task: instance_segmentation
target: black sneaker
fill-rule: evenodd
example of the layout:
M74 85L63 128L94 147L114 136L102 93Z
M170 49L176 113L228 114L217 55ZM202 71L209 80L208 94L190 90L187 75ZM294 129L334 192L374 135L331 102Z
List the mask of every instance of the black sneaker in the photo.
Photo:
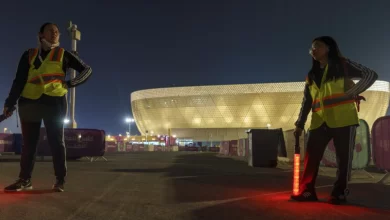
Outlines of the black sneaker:
M64 187L65 181L63 180L56 180L56 182L53 186L53 191L58 192L62 192L64 191Z
M305 191L300 194L298 195L293 195L289 198L291 198L291 200L301 202L305 202L318 201L318 197L317 197L316 193L308 191Z
M338 195L340 196L330 196L328 199L328 203L331 204L336 205L345 204L347 201L346 196L342 195Z
M16 182L4 188L4 191L7 192L18 192L24 190L29 190L33 189L32 185L31 180L18 179Z

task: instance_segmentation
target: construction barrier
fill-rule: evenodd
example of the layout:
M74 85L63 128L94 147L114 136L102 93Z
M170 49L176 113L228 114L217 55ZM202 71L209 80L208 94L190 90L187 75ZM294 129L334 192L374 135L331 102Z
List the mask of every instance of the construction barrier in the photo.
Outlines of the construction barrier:
M14 144L14 138L13 134L0 133L0 153L3 152L11 152L13 148Z
M220 148L218 147L210 147L209 150L211 152L219 152L220 150Z
M199 148L197 147L192 147L186 146L185 149L185 151L199 151Z
M0 152L12 152L16 154L21 154L22 147L23 143L22 135L20 134L14 134L0 133Z
M230 142L228 141L222 141L221 143L220 150L220 154L228 156L226 155L229 155L229 150Z
M373 160L375 164L375 165L378 169L386 171L390 171L390 116L383 116L385 117L378 118L374 123L372 129L372 140L373 156Z
M369 165L371 157L371 148L370 131L368 123L364 120L360 119L362 120L359 120L359 126L356 130L355 147L353 151L352 169L363 169L367 167Z
M106 147L106 152L117 152L117 145L115 141L106 141L106 145L105 149Z
M246 144L245 146L246 142L245 139L239 139L238 141L238 145L237 152L238 156L245 157L247 156L246 151Z
M141 151L150 152L172 152L172 151L176 152L180 150L181 151L190 151L217 152L221 151L219 147L205 147L207 146L199 147L187 146L183 147L173 146L151 145L135 144L129 143L125 143L121 141L108 141L107 140L105 150L106 148L106 152L114 153L115 152L137 152Z
M163 147L161 145L158 145L154 146L154 151L163 151Z
M91 129L64 129L64 133L65 145L68 158L72 158L91 157L103 156L105 152L106 147L105 140L105 132L101 130ZM45 128L41 128L40 137L38 145L37 154L39 156L51 156L51 150L48 141Z
M248 157L249 153L249 138L246 138L245 141L245 156Z
M353 152L352 169L363 169L368 166L371 156L370 136L369 131L369 126L365 120L359 119L359 125L356 130L355 145ZM328 144L321 161L321 166L332 167L337 167L337 163L335 147L334 147L333 138Z
M133 145L133 147L134 151L138 152L139 151L144 151L145 148L143 144L137 144Z
M229 151L228 155L231 156L238 156L238 141L236 140L233 140L229 141Z
M126 150L126 143L123 141L118 141L117 144L117 151L120 152L125 152Z

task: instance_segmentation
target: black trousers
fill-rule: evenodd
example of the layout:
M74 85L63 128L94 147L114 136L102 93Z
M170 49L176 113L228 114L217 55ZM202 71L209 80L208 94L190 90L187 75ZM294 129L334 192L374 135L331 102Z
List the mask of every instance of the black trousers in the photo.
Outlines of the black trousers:
M51 149L55 174L56 178L61 180L65 178L67 172L66 157L66 151L64 139L64 122L67 112L67 103L66 96L62 97L51 97L43 95L39 100L31 100L21 99L18 104L23 140L22 152L20 166L21 168L19 178L26 179L30 179L33 171L37 152L37 146L39 141L41 124L43 120L45 126L49 145Z
M353 150L355 145L356 125L338 128L329 128L325 123L320 127L308 132L307 148L304 163L304 168L300 190L302 192L307 190L313 192L315 189L315 184L318 173L320 163L327 145L331 139L333 139L338 167L337 172L337 179L334 185L331 195L336 196L344 195L344 193L347 188L347 184L351 174L350 174L352 163Z

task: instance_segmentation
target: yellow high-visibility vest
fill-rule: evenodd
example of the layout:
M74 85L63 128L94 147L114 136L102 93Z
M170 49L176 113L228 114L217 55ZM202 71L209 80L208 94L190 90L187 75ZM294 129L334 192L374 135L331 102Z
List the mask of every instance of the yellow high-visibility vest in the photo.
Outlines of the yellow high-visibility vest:
M29 69L27 82L22 92L21 96L30 99L38 99L43 94L50 96L56 96L58 97L66 95L68 91L64 86L65 77L65 73L63 70L63 64L64 48L56 47L51 50L42 63L38 69L35 68L34 63L38 56L38 50L37 48L29 50L29 59L30 69Z
M315 129L321 126L325 122L330 128L334 128L348 126L352 125L359 124L358 114L355 102L355 99L345 94L345 85L344 78L342 78L325 82L326 77L328 70L328 65L327 65L324 72L321 82L320 89L314 81L309 87L312 99L312 115L311 124L309 130ZM309 83L307 79L305 83Z

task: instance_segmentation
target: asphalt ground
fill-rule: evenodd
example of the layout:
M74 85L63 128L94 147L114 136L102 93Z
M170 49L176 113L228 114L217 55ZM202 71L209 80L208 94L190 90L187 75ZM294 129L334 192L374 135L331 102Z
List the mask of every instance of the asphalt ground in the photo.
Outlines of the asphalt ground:
M377 183L385 175L372 169L370 173L373 177L362 171L355 172L350 184L351 194L347 205L338 206L327 204L324 200L319 202L301 203L288 201L292 190L292 166L281 162L277 168L253 168L248 166L246 162L238 158L223 157L213 153L187 152L133 152L135 153L106 154L107 161L100 159L94 162L84 159L77 161L68 161L68 174L65 192L57 193L50 191L54 181L52 161L50 157L37 161L32 179L34 190L16 193L8 193L0 192L0 219L58 220L119 219L145 220L159 219L179 220L194 219L265 219L314 219L318 220L345 219L390 219L390 182ZM19 156L6 156L0 156L0 189L11 183L17 178L19 170ZM317 183L317 191L319 196L324 199L329 195L334 180L335 168L322 168Z

